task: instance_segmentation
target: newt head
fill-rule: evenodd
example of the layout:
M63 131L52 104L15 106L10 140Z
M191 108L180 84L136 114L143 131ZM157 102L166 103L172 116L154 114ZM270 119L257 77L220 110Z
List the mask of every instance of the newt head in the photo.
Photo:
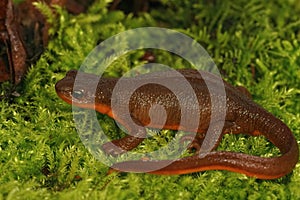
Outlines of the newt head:
M114 84L113 85L111 79L107 78L101 78L93 74L83 73L76 70L71 70L67 72L65 77L56 83L55 87L57 95L63 100L68 103L82 108L95 109L102 113L106 113L109 109L110 105L110 99Z
M58 95L61 99L70 104L74 104L81 107L91 107L91 104L94 104L95 98L95 94L92 94L91 90L92 84L96 84L95 88L97 86L97 82L96 82L99 78L90 74L79 73L77 70L71 70L69 71L68 71L65 77L56 83L55 88Z

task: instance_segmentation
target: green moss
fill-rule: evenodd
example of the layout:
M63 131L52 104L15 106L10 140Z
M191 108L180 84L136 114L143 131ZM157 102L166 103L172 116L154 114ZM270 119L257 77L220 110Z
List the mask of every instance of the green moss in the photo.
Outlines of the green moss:
M192 1L184 0L162 1L161 6L156 7L149 13L135 17L131 14L127 15L120 11L108 12L108 1L98 0L87 13L73 16L57 6L57 16L51 15L47 7L41 3L37 5L47 16L53 27L50 31L52 37L47 49L35 65L31 66L25 79L18 89L21 95L10 102L0 101L0 199L171 199L300 199L300 165L298 164L292 174L279 179L270 181L258 180L236 173L221 171L209 171L187 175L175 176L158 176L146 174L106 174L108 167L95 159L84 146L77 133L74 125L71 107L57 97L54 88L55 83L64 76L66 71L79 68L85 57L98 43L119 32L137 27L152 26L162 26L182 31L195 39L203 45L213 58L226 79L233 84L246 86L252 94L254 100L285 122L292 130L298 141L300 140L300 43L300 8L297 0L281 0L264 2L257 0L225 1ZM276 155L279 151L262 138L227 135L218 148L265 156ZM130 69L143 63L139 58L144 51L136 51L125 55L114 62L107 72L106 76L119 76ZM152 150L164 145L174 136L173 132L163 131L151 140L146 140L136 151ZM155 51L157 62L180 68L186 67L186 62L163 51ZM112 120L100 114L101 123L111 138L117 138L121 132ZM1 89L7 87L1 84Z

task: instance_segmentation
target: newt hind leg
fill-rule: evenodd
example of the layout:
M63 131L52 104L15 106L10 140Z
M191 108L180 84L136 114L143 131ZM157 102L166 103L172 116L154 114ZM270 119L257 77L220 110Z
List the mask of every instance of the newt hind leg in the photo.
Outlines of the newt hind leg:
M189 143L187 149L189 152L198 154L199 152L204 139L205 135L199 134L197 132L196 136L195 134L191 134L183 135L185 136L181 137L180 142L182 145L184 142L188 142Z
M206 135L206 131L199 131L196 135L194 134L190 134L186 135L181 138L180 143L187 142L185 141L190 142L188 146L187 150L191 152L194 152L196 155L200 153L201 146L202 146L206 136L209 137L212 137L207 135ZM217 135L217 137L213 136L212 138L217 138L214 144L210 144L212 145L210 149L213 150L215 150L218 146L224 134L235 134L240 133L240 128L236 123L228 121L225 121L224 125L222 129L222 133L220 134L218 134L214 132L213 134ZM220 121L212 124L212 126L219 126ZM207 146L210 147L210 145Z

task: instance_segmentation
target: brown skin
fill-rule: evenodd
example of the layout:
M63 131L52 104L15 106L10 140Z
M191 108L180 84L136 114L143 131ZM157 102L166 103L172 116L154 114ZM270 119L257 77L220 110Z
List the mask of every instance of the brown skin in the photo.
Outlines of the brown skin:
M134 148L142 142L146 134L145 127L161 128L175 130L181 130L191 132L197 132L197 136L192 143L191 147L199 150L209 125L218 127L221 119L218 115L211 117L212 109L210 99L210 95L214 95L218 97L220 85L215 81L215 76L207 72L201 72L201 74L206 76L209 82L213 84L212 90L210 94L202 77L196 70L187 69L178 71L183 75L192 87L198 99L200 112L199 127L195 130L188 127L179 127L181 112L180 105L174 93L165 87L157 84L152 83L146 84L140 87L131 95L129 103L129 110L132 120L142 127L138 128L131 125L128 119L122 117L122 109L128 109L126 103L122 97L127 91L122 91L117 94L119 107L112 112L111 105L111 97L114 88L119 78L101 78L98 84L99 79L96 75L81 73L81 79L87 81L80 81L76 88L77 90L73 92L73 87L77 71L73 70L67 73L66 77L56 84L56 91L59 97L68 103L84 108L94 109L101 113L106 114L113 118L124 126L131 134L125 137L103 145L103 149L110 154L117 155ZM297 142L289 128L281 121L252 101L247 90L234 87L223 80L226 93L226 114L225 121L219 141L215 145L216 148L223 134L231 133L235 134L242 133L254 136L263 135L280 150L281 155L277 157L267 158L232 152L220 151L211 151L204 158L197 155L175 160L144 160L128 161L114 164L112 168L117 171L136 172L148 172L154 174L162 174L166 175L179 174L183 174L208 170L227 170L241 173L261 179L273 179L281 177L291 172L298 161L299 157L299 151ZM133 85L139 80L159 80L172 81L176 80L176 76L171 75L167 72L161 72L159 73L152 73L132 78L127 78L123 84ZM158 104L164 107L167 115L165 123L160 124L160 120L150 122L149 110L153 104ZM187 95L179 97L187 101L183 105L192 112L193 106L196 102L189 102L189 97ZM98 83L96 93L92 94L90 90L91 85ZM161 166L172 161L172 163L152 172L153 167ZM120 147L115 149L113 144Z

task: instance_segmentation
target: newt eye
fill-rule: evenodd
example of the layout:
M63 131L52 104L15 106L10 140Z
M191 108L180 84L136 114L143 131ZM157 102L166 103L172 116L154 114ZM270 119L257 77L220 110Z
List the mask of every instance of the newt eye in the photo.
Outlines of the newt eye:
M84 94L84 91L82 90L74 90L72 94L73 97L77 99L79 99L83 98Z

